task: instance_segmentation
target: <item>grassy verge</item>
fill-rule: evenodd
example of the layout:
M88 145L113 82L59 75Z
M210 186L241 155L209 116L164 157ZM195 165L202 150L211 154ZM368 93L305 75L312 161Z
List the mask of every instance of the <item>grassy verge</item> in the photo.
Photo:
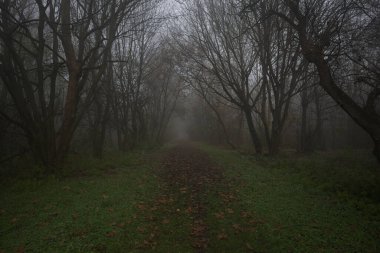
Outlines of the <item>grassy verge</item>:
M229 203L229 208L233 213L229 214L225 203L218 202L211 198L209 223L213 224L213 231L220 240L215 240L211 247L222 252L230 252L237 249L241 251L268 252L380 252L380 205L376 197L379 184L379 173L376 169L377 164L369 157L360 153L346 152L331 154L318 154L310 156L298 157L257 158L241 155L234 151L223 150L208 146L200 147L225 168L226 178L234 181L230 185L237 195L238 201ZM221 191L227 186L219 186Z
M37 179L26 175L6 182L9 177L2 178L0 193L0 252L128 252L137 250L144 245L145 235L139 231L146 217L140 216L139 203L151 200L158 190L158 182L152 170L152 165L144 161L146 155L142 152L136 152L125 155L119 154L110 155L102 161L79 157L71 157L69 162L63 171L59 176Z

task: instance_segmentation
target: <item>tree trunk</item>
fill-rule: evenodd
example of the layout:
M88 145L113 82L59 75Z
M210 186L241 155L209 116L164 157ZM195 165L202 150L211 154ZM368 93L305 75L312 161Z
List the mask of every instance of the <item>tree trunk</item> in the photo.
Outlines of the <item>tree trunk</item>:
M225 141L232 149L236 149L236 147L231 141L228 131L220 114L218 111L207 98L208 97L204 96L204 99L208 105L212 110L216 116L220 126L221 126L223 132L223 136Z
M315 98L316 114L316 125L314 133L312 137L311 137L313 140L314 149L315 148L319 150L323 150L325 149L325 145L323 137L323 125L322 112L320 104L320 99L317 94Z
M301 153L305 153L309 151L308 145L310 145L311 145L310 143L308 144L307 141L307 111L308 107L306 103L302 103L301 101L301 126L300 141L299 150Z
M338 87L333 78L330 67L324 57L323 48L316 45L306 37L305 23L301 25L298 32L303 54L308 61L314 63L317 69L320 80L320 85L334 100L354 121L370 135L374 142L374 154L380 163L380 155L378 151L378 144L380 141L380 117L376 113L372 107L368 107L369 98L367 101L367 106L363 108L361 107L339 87Z
M77 68L74 72L74 70L70 71L69 76L69 80L68 89L65 102L63 120L59 135L57 158L57 163L63 163L64 160L69 150L71 141L73 136L75 125L76 115L77 109L78 91L79 71Z
M102 123L100 129L100 130L96 137L95 138L93 149L93 155L95 158L102 159L103 155L105 139L106 128Z
M275 155L279 153L281 143L282 135L282 125L280 121L281 121L281 115L280 110L281 112L281 107L277 108L275 108L275 109L272 113L272 117L273 117L272 121L271 130L271 136L270 141L268 146L269 150L269 155Z
M375 106L375 100L380 94L380 89L375 89L369 93L367 100L366 106L362 108L336 84L332 76L332 72L328 63L324 58L325 56L324 51L329 45L330 34L324 34L324 43L320 43L317 38L308 37L311 23L309 23L310 17L303 14L297 1L292 1L288 0L284 2L289 8L292 13L298 19L298 24L295 23L285 15L277 13L276 14L291 24L297 31L302 53L307 60L316 66L320 80L320 85L334 100L349 116L371 136L374 142L374 154L380 163L379 141L380 143L380 116L376 113Z
M333 79L328 65L325 60L322 59L316 63L316 64L320 78L320 84L329 95L337 102L339 106L349 114L351 118L367 132L373 139L375 148L373 153L380 163L380 154L378 150L378 143L380 143L380 118L375 114L373 114L364 109L360 107L347 95L338 87L336 85Z
M61 26L62 32L61 39L66 58L66 64L68 69L69 79L63 114L63 119L59 134L57 158L59 163L63 162L69 150L70 144L73 136L75 125L77 110L77 106L79 98L79 80L81 76L82 68L81 64L77 61L76 54L72 40L71 29L71 19L70 14L71 8L71 4L70 0L62 0L61 7L61 20L62 24Z
M376 157L378 162L380 163L380 142L377 138L377 140L374 139L374 144L373 155Z
M280 134L279 130L273 130L272 133L271 140L269 144L269 155L276 155L278 154L280 150L281 140L281 132Z
M110 108L109 101L107 101L106 104L105 108L100 117L101 117L99 124L96 124L94 131L93 156L96 158L101 159L103 156L104 147L107 124L109 118Z
M39 133L36 133L32 136L28 138L28 143L31 150L31 152L35 160L42 164L47 170L47 171L53 168L57 165L57 161L56 160L57 158L55 146L50 146L52 145L50 144L55 142L50 140L45 138L47 138L47 136L41 136L42 132L37 132Z
M248 127L253 145L254 145L256 153L258 154L262 154L262 145L260 139L259 139L257 131L253 123L253 119L252 117L251 110L248 108L244 108L244 112L246 117Z

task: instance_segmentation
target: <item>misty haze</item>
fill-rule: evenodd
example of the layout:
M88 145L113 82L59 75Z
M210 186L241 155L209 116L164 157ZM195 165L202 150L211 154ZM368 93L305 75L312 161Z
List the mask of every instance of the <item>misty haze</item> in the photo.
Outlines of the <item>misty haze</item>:
M238 252L380 252L380 1L374 0L0 0L0 252Z

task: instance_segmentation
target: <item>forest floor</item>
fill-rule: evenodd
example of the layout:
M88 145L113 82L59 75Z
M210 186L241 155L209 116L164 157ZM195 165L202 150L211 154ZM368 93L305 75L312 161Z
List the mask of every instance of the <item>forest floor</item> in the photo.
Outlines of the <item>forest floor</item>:
M75 157L70 160L65 171L58 176L36 178L34 174L22 173L14 169L2 172L0 192L0 252L210 252L380 252L380 173L374 160L360 151L302 156L256 157L229 150L196 143L179 143L156 150L132 152L128 154L116 154L108 156L101 161ZM37 173L37 169L29 169Z

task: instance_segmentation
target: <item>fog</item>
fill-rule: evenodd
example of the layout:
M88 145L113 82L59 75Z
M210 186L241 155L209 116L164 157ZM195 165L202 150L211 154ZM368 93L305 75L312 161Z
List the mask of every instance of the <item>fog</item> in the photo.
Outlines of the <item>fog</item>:
M227 146L235 149L244 148L254 153L276 155L287 149L302 153L343 149L365 149L379 157L379 113L378 72L379 68L378 19L378 6L370 1L357 8L323 0L318 6L311 7L306 4L294 6L283 1L258 2L248 1L146 1L117 2L109 6L103 1L81 6L77 3L52 5L48 8L37 10L37 1L29 6L8 3L3 6L1 78L1 155L5 161L26 152L38 162L48 166L64 163L70 152L85 152L101 158L105 151L113 150L128 151L142 145L160 144L177 139L183 139ZM306 8L317 17L309 22L303 12ZM18 13L23 13L28 25L23 26ZM99 10L96 14L88 14L87 7ZM37 26L36 19L45 17ZM83 11L72 12L75 7Z
M0 0L0 252L273 252L380 252L380 1L369 0L67 0Z

